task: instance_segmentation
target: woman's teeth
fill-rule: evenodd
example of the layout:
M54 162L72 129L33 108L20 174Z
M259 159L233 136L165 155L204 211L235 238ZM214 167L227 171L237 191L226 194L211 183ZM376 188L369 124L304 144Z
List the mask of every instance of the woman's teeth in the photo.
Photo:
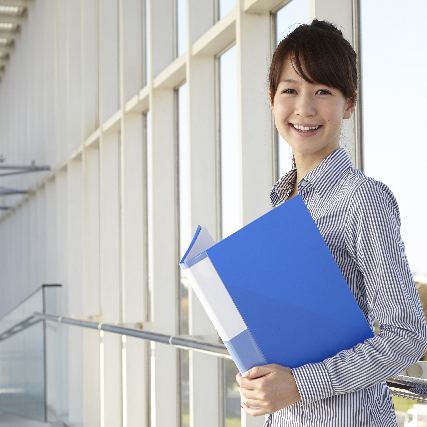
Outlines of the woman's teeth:
M306 131L317 130L320 126L320 125L318 126L308 127L296 125L292 124L294 125L292 126L298 130Z

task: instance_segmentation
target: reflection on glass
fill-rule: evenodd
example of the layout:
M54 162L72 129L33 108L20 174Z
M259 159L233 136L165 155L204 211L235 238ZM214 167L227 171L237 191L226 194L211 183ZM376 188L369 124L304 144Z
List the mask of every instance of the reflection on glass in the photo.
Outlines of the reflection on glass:
M182 55L186 50L186 0L176 0L177 4L176 3L177 17L177 53L178 57Z
M275 14L276 30L276 45L294 29L301 24L309 23L310 21L309 0L293 0L282 8ZM292 151L289 146L277 132L277 136L278 140L277 144L278 156L278 177L282 176L292 168Z
M362 87L363 161L365 174L383 182L392 190L398 202L401 218L401 232L409 262L425 312L427 307L427 227L425 219L427 208L427 193L424 189L427 179L427 169L424 162L427 157L427 146L421 124L425 122L423 101L427 95L427 87L420 83L420 76L427 75L427 56L424 42L427 38L427 29L424 18L427 13L427 3L416 0L409 0L405 2L393 2L393 7L383 8L383 3L362 0L360 5L361 15L361 63ZM425 414L427 405L421 405L421 412L415 401L393 397L394 405L401 425L416 413ZM373 19L376 13L380 13L381 20Z
M187 84L182 84L177 91L178 134L179 194L179 232L180 252L179 257L182 258L188 245L191 240L190 217L189 202L190 197L189 154L188 129L188 107ZM185 427L189 425L189 352L185 350L180 350L181 388L181 425ZM180 268L180 299L181 303L180 312L180 334L189 335L188 314L188 283Z
M221 203L222 239L236 231L241 227L240 216L240 189L239 166L238 123L237 79L237 66L236 47L234 46L219 57L219 65L220 71L219 75L220 99L220 136L221 168Z
M63 396L65 392L66 382L66 376L61 377L64 371L64 356L63 352L64 331L62 325L53 324L45 329L42 321L34 324L27 323L27 327L21 328L15 327L36 312L42 312L46 311L53 314L58 314L60 310L61 287L56 285L44 285L23 301L0 320L0 334L9 330L8 336L0 342L0 410L40 421L55 420L62 415ZM49 364L46 364L46 357L49 357ZM45 413L46 407L49 407L49 413Z
M221 19L229 13L236 5L236 0L219 0L219 15L218 13L219 19Z
M240 188L239 165L238 122L237 77L237 66L236 47L234 46L219 57L220 119L221 185L221 233L223 239L241 227L240 218ZM225 381L225 405L226 427L235 427L240 426L240 397L235 379L237 369L234 363L228 359L223 362Z
M150 80L151 76L150 71L150 57L149 53L150 41L150 0L145 0L145 63L146 67L145 76L146 79L145 84L147 84Z

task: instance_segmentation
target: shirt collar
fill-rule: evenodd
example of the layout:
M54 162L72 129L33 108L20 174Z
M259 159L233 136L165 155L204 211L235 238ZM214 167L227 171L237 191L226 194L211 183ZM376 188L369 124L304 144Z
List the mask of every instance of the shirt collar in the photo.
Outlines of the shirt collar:
M306 175L301 181L303 180L310 184L322 197L327 189L334 185L341 176L344 171L352 167L351 161L344 148L339 148L333 152L327 157L317 166ZM294 188L297 172L295 167L278 180L271 191L270 198L273 206L276 206L286 200Z

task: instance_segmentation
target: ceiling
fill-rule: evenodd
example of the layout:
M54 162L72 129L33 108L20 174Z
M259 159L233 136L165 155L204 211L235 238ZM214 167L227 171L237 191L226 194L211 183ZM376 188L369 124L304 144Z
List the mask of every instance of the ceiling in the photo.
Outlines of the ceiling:
M10 58L13 54L15 43L15 39L20 31L22 22L25 20L27 10L26 6L27 2L26 0L0 0L0 82L7 68Z

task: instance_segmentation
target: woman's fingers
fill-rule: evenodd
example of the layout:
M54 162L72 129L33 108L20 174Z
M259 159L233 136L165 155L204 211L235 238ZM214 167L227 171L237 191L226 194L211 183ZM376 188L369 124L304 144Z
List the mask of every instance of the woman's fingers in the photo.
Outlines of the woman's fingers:
M265 403L258 399L254 399L243 397L242 396L241 402L246 404L247 406L254 407L261 407L265 406Z
M242 402L241 406L244 411L249 414L253 416L260 416L265 415L269 413L266 409L261 407L257 407L251 408L252 405L247 405L246 403Z

